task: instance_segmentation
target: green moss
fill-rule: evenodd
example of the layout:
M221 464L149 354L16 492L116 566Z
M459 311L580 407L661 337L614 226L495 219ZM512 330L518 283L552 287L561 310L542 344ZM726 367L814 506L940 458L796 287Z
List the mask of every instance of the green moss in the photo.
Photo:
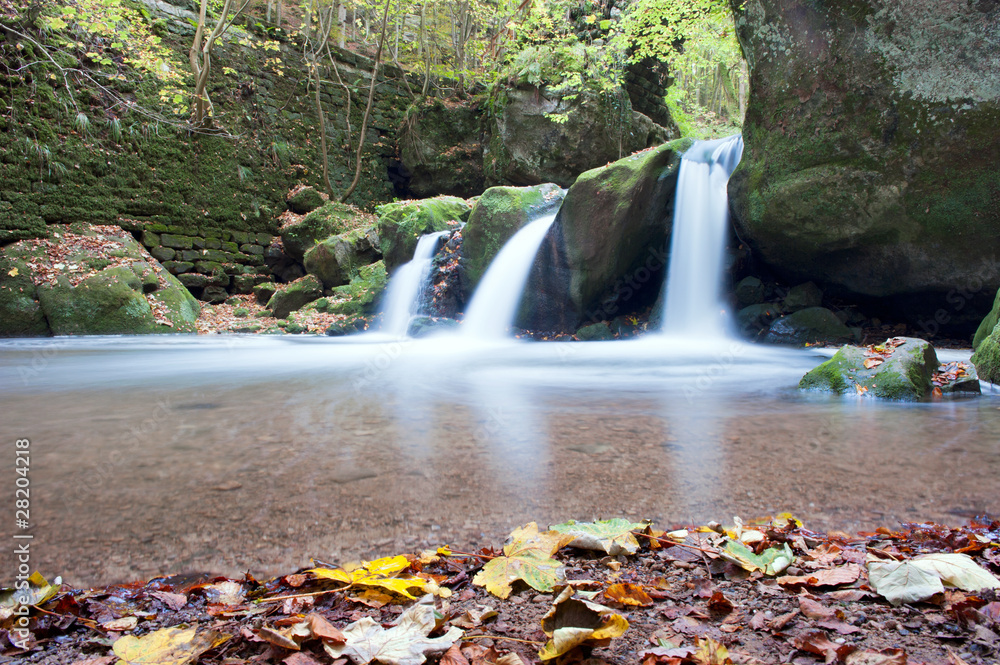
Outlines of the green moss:
M996 326L989 335L982 339L976 351L972 356L971 361L975 367L980 378L991 383L1000 384L1000 326Z
M397 266L407 262L412 258L419 236L433 232L447 230L449 221L464 221L468 219L470 207L466 200L455 197L442 196L436 198L397 202L379 206L376 211L379 217L377 226L381 252L385 261L386 268L391 271Z
M998 291L991 310L980 324L973 339L972 346L974 350L978 349L983 340L987 338L993 331L1000 320L1000 289Z
M383 261L379 261L373 264L361 267L356 277L347 285L333 289L336 297L343 300L339 302L333 301L329 302L325 311L332 313L353 315L368 314L374 313L379 299L385 288L388 278Z
M855 365L855 348L845 345L831 358L806 374L799 383L799 390L815 390L831 392L842 394L850 387L845 375L846 369Z

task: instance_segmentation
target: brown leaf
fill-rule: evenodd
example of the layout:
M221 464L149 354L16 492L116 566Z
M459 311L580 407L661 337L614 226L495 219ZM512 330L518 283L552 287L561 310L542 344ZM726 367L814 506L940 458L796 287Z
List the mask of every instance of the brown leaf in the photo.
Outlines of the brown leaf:
M320 665L320 662L304 652L295 652L281 661L287 665Z
M838 586L855 582L861 576L861 567L856 564L848 564L834 568L819 570L800 576L784 576L777 579L778 583L783 586L807 585L812 587L821 586Z
M318 614L314 613L310 613L306 618L313 636L321 639L327 642L344 643L346 639L340 630L328 622L325 618Z
M469 661L461 651L461 642L455 642L442 656L440 660L440 665L470 665Z
M628 606L636 606L645 607L653 604L653 600L644 590L641 586L628 583L617 583L609 586L604 592L605 597L609 600Z
M826 595L835 600L842 602L856 602L868 598L874 597L874 595L870 592L859 589L844 589L830 592Z
M757 631L766 629L768 625L768 622L764 612L758 610L751 619L749 625L752 629Z
M811 631L795 637L790 640L793 646L800 650L824 657L827 663L832 663L846 655L856 648L843 645L839 645L831 641L823 631Z
M793 610L790 612L779 616L770 621L769 624L772 631L780 631L799 614L799 610Z
M907 656L903 649L895 648L891 648L878 651L856 651L848 655L845 659L845 665L907 665Z
M857 627L846 623L838 619L826 619L824 620L817 621L816 625L826 629L833 630L842 635L848 635L856 632L860 632L861 629Z
M186 605L188 600L186 595L161 591L153 591L150 595L164 603L169 609L176 611L181 609Z
M799 609L805 617L813 619L828 619L836 617L836 612L831 608L827 607L816 601L806 596L799 596Z
M869 369L881 365L884 361L884 359L875 357L871 357L864 360L864 368Z
M732 603L727 599L725 597L721 591L716 591L711 597L708 602L708 609L712 614L719 615L729 614L733 609Z
M299 644L289 637L280 632L265 626L255 631L256 635L261 639L267 642L280 647L296 651L300 649Z

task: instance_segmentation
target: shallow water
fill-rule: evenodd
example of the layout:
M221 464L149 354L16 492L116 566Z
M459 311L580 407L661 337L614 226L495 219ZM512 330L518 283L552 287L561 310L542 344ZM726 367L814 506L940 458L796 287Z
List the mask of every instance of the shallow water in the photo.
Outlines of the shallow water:
M0 341L0 454L13 461L15 439L31 439L32 566L82 586L192 570L264 576L308 565L309 557L335 562L448 543L460 546L498 542L518 524L627 515L666 525L793 512L813 529L857 530L922 518L957 524L980 512L1000 513L1000 395L913 405L799 394L794 388L801 375L824 358L815 352L654 338L632 342L582 343L473 342L455 337L421 340L173 336ZM11 582L15 565L7 547L0 579ZM3 463L5 484L14 487L13 464ZM0 536L10 537L12 514Z

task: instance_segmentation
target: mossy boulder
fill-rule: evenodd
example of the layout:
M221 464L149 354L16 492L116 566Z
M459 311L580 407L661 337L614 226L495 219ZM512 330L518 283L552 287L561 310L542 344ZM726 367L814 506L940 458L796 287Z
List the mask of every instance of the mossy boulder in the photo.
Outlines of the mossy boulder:
M762 303L766 296L766 288L758 277L748 276L740 281L734 288L734 294L738 308L744 308Z
M992 309L984 318L980 324L973 338L972 347L974 350L979 348L980 344L993 332L1000 320L1000 290L998 290Z
M855 340L855 331L849 328L830 310L819 307L811 307L788 314L774 321L761 340L768 343L800 346L809 343L824 342L829 344Z
M356 229L339 235L330 236L307 251L304 258L304 264L307 272L318 277L327 289L347 284L358 272L361 267L374 263L380 258L379 243L373 229L366 230Z
M483 134L484 114L476 103L459 103L430 97L419 106L410 109L399 137L401 160L409 174L408 188L416 197L430 197L438 195L451 195L467 198L480 194L484 188L483 159Z
M609 325L604 322L600 322L581 327L576 331L576 338L581 341L606 341L615 339L614 333Z
M762 263L787 282L815 281L826 293L866 300L878 299L930 333L970 334L990 306L990 298L1000 285L1000 170L995 166L1000 149L1000 80L996 75L996 53L1000 47L1000 3L932 0L917 3L813 2L778 0L729 0L736 17L736 30L750 69L750 96L743 131L746 152L728 187L738 233Z
M302 261L307 251L324 239L369 225L374 221L371 216L349 205L337 202L327 202L301 219L283 227L280 232L285 252L298 261Z
M739 310L736 315L736 323L742 333L747 336L754 337L763 330L769 329L771 324L783 313L781 307L773 304L763 303L750 305Z
M197 331L194 324L200 311L198 302L179 281L150 256L146 249L125 232L81 224L55 227L51 239L23 241L0 249L0 267L5 268L0 275L0 335L31 335L136 334ZM32 258L34 264L44 266L45 272L42 276L31 267Z
M553 183L527 187L493 187L485 191L478 199L462 232L463 239L461 252L467 290L471 292L503 245L526 223L540 216L553 213L559 208L564 196L563 190Z
M379 261L372 264L360 267L355 277L346 285L334 288L330 297L321 298L309 304L305 308L327 313L353 315L367 315L375 313L380 299L388 280L383 261Z
M272 282L264 282L253 287L252 292L257 303L261 305L266 305L266 304L274 294L277 291L278 285Z
M303 187L287 198L286 201L289 209L294 213L302 215L309 213L324 205L325 201L321 194L312 187Z
M991 383L1000 384L1000 325L996 325L989 335L982 339L971 359L980 378Z
M822 304L823 294L821 290L812 282L808 282L791 288L783 300L783 306L785 311L792 312L812 307L818 307Z
M865 361L873 357L866 349L853 346L842 346L832 358L806 374L799 383L799 389L838 393L860 394L892 400L911 401L923 399L929 395L933 387L932 378L939 365L934 348L926 341L914 338L895 338L903 340L901 344L893 348L890 354L884 352L878 356L886 359L881 363L869 368L865 368ZM888 347L892 340L882 346Z
M279 287L269 300L266 306L276 319L285 319L291 312L296 311L307 304L320 298L323 294L323 286L319 279L313 275L307 275L293 282Z
M399 266L411 260L419 237L425 234L448 229L450 221L464 221L468 219L471 207L466 200L451 196L442 196L434 198L396 202L382 205L377 208L379 218L377 227L381 251L387 270L391 273Z
M692 145L689 139L681 139L581 174L570 188L540 250L531 279L530 298L521 321L522 327L547 330L575 330L583 321L609 319L652 303L659 292L672 222L674 196L681 156Z

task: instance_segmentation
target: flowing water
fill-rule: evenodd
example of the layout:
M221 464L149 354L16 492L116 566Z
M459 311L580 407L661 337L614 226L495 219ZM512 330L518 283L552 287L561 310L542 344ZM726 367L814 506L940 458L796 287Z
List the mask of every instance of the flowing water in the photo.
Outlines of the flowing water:
M959 523L980 511L1000 512L1000 395L908 405L797 393L795 384L823 355L726 342L644 340L598 343L485 342L454 337L372 343L365 336L339 341L325 337L170 337L0 340L0 455L13 460L15 439L31 440L32 566L76 584L105 583L193 570L264 576L308 565L310 556L333 563L446 543L462 546L500 542L511 529L532 519L544 523L621 516L654 519L664 525L793 512L813 528L857 530L917 518ZM11 583L15 564L8 548L0 559L3 583ZM14 486L13 464L3 464L2 483Z
M555 214L534 220L522 227L503 247L493 260L477 286L465 315L461 330L462 336L479 339L501 339L509 334L508 329L513 325L526 283L539 247L555 218Z
M743 149L742 136L736 135L728 138L711 141L698 141L683 155L679 171L675 202L663 322L663 330L670 335L723 337L729 332L729 317L722 299L721 282L725 243L729 229L727 186L729 177L740 161Z
M383 318L381 331L389 336L400 337L406 335L412 318L419 313L419 303L429 275L432 261L442 237L450 231L442 231L421 236L416 246L413 259L397 269L387 285L382 310Z

